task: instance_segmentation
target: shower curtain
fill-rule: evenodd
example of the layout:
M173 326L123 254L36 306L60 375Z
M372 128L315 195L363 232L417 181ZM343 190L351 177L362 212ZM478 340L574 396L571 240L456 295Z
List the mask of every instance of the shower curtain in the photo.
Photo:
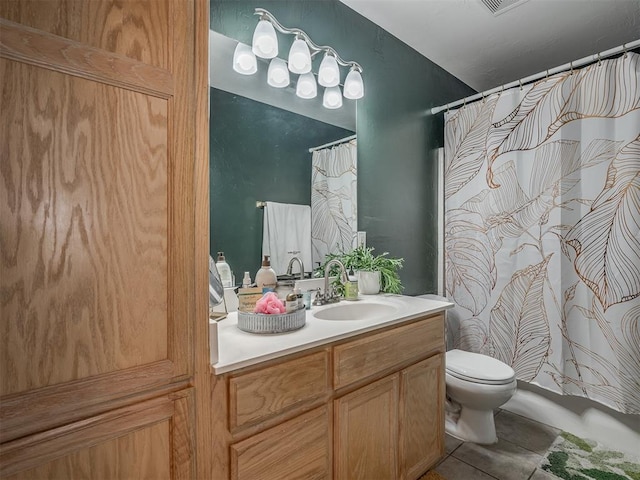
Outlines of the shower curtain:
M625 413L640 414L640 87L640 54L626 53L621 57L545 78L530 86L504 91L445 115L445 268L447 296L457 305L451 313L448 332L455 347L490 355L512 366L518 378L559 393L587 397Z
M314 265L318 262L323 263L325 256L329 253L338 253L351 250L357 231L357 148L356 139L346 143L313 152L312 161L312 192L311 205L312 227L312 254Z

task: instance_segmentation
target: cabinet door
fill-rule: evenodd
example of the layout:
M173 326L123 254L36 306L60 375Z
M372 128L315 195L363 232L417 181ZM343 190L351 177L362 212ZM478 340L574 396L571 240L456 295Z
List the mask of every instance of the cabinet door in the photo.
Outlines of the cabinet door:
M336 479L352 480L391 479L397 478L397 452L398 416L397 401L399 393L399 374L394 374L357 390L336 400L334 406L334 450Z
M315 480L331 478L331 419L328 406L323 406L235 444L231 446L231 480L281 480L286 479Z
M439 354L401 371L399 413L399 463L401 479L416 479L437 461L444 453L444 374L443 355Z
M195 21L208 4L207 0L0 0L0 93L2 100L0 123L2 178L0 182L0 298L0 475L16 473L23 467L43 466L36 477L70 478L75 477L123 477L127 471L145 473L144 462L151 458L178 459L165 453L170 444L180 448L179 462L187 462L186 476L196 476L193 444L177 437L172 412L163 412L165 427L143 427L155 441L129 459L141 466L112 471L106 453L104 462L84 461L103 452L131 452L120 440L110 443L104 438L129 438L142 449L146 433L132 432L126 422L104 420L120 409L144 412L145 402L183 390L194 382L195 335L206 331L204 319L196 323L194 306L195 234L194 197L196 82L207 71L196 68ZM99 425L99 445L80 441L84 425ZM196 422L187 414L179 428L193 433ZM173 463L167 472L177 477L186 470ZM22 461L26 452L31 452L28 465ZM163 477L164 469L147 476ZM178 406L193 412L191 404Z

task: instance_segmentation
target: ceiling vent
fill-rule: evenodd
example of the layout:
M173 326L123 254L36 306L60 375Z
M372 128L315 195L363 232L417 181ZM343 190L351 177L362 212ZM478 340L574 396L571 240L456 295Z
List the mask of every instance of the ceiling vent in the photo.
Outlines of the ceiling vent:
M495 17L505 12L523 4L529 0L481 0L481 2Z

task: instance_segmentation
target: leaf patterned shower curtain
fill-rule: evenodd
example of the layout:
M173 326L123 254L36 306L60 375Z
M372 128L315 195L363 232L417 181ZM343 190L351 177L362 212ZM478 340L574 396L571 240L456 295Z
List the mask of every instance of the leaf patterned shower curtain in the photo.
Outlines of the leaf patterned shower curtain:
M622 57L546 78L534 84L497 94L445 115L445 244L447 296L457 305L450 316L449 335L454 347L490 355L512 366L520 379L559 393L587 397L625 413L640 414L640 128L640 55L627 53Z
M314 265L318 262L323 263L325 256L329 253L338 253L351 250L357 231L357 146L356 139L346 143L313 152L312 161L312 192L311 205L312 227L312 254Z

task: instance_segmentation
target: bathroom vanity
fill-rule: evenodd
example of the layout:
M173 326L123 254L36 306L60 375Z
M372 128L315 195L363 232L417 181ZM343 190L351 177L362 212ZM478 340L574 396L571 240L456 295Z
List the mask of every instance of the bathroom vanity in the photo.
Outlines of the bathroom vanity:
M449 303L411 297L378 295L307 310L306 325L298 331L280 335L255 335L240 331L236 326L236 313L218 323L219 361L212 366L212 397L216 408L213 445L216 478L245 479L333 478L338 479L416 479L437 462L444 452L444 310L450 307Z

